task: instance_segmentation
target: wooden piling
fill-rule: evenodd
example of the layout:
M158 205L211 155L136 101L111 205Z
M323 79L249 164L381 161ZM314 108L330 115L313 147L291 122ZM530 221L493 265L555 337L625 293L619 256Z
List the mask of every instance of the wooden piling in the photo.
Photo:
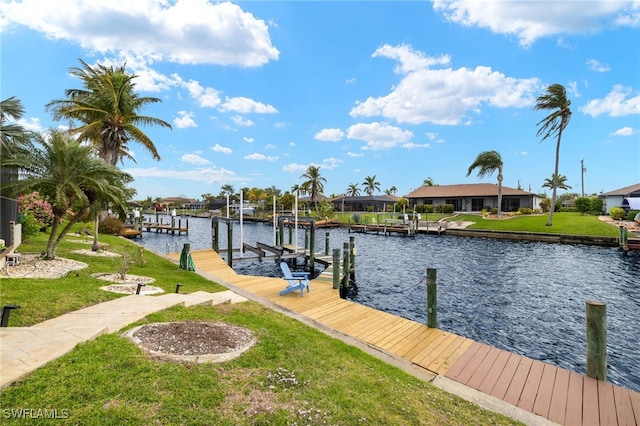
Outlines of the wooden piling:
M438 324L437 323L437 270L433 268L427 268L427 323L428 327L437 328Z
M607 359L606 346L607 342L606 323L606 304L601 302L591 301L586 301L587 349L587 357L586 361L587 367L587 375L591 377L602 381L606 380L607 364Z
M341 298L346 298L350 284L349 281L350 259L349 246L349 242L343 242L343 272L341 282L340 290L340 294Z
M233 263L233 231L232 222L228 221L227 224L227 243L228 241L227 250L227 263L229 267L232 267Z
M624 251L628 251L629 250L628 243L628 234L627 229L625 226L621 225L619 226L620 234L620 244L621 246Z
M217 253L219 253L219 221L215 220L212 220L212 246L213 250Z
M350 263L350 267L349 271L350 275L350 280L355 283L355 257L356 253L355 242L355 237L350 235L349 240L349 247Z
M332 265L333 271L333 289L339 289L340 285L340 249L333 249L333 261Z
M311 220L309 231L309 251L310 271L312 278L315 266L315 221Z
M326 257L327 256L329 255L330 245L330 241L329 236L330 238L330 234L327 230L325 233L325 249L324 253Z

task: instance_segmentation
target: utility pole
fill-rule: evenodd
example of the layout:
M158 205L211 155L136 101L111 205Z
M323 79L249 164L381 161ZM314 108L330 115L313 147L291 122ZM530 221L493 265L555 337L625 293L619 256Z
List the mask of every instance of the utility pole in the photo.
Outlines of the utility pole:
M586 172L586 168L584 166L584 160L585 159L581 160L581 181L582 195L583 199L585 197L584 184L584 172Z

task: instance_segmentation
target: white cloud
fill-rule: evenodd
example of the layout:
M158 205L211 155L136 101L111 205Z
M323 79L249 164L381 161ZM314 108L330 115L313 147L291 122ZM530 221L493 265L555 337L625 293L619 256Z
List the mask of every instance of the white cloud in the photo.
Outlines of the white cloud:
M197 123L193 119L193 113L185 111L179 111L178 113L179 117L174 118L173 122L177 128L184 128L197 127Z
M346 154L347 156L353 158L362 157L365 155L362 153L347 152Z
M242 179L237 177L234 172L221 168L217 169L212 167L181 171L161 169L153 167L154 168L131 168L123 170L136 178L162 178L186 180L196 182L202 182L207 184L220 183L225 184L234 181L238 181Z
M290 163L292 164L284 165L282 168L283 171L293 173L303 173L308 169L308 165L304 165L296 163Z
M243 140L248 143L252 143L254 142L254 138L250 137L243 137Z
M579 110L586 114L594 117L605 113L611 117L619 117L637 114L640 114L640 93L633 96L631 88L620 85L615 85L611 91L602 99L594 99L590 101Z
M21 25L42 33L52 39L63 39L87 49L103 53L126 52L132 55L145 57L153 61L166 61L184 64L211 64L256 67L278 59L279 51L272 45L267 24L250 13L243 11L239 5L228 2L214 3L204 0L139 0L128 2L125 8L118 2L100 2L96 0L22 0L24 1L0 4L2 20L0 24L2 29L12 24ZM118 22L118 29L114 30L113 22Z
M264 104L245 97L234 97L232 98L227 98L220 108L221 111L231 111L245 114L249 113L270 114L279 112L276 108L270 105Z
M258 153L253 153L243 157L244 159L251 160L264 161L268 161L273 162L271 161L275 161L279 158L276 156L266 156L262 154Z
M586 63L589 67L589 69L594 71L604 73L602 72L607 72L611 70L611 66L607 64L602 63L595 59L591 58L587 59Z
M484 103L499 108L528 106L533 104L535 96L542 86L537 78L521 79L510 77L484 66L479 66L474 69L462 68L455 69L449 68L431 69L431 65L448 64L448 57L431 58L404 45L393 47L386 45L377 50L372 56L383 56L400 61L394 70L402 75L401 80L388 95L375 98L371 97L357 104L349 113L354 117L362 116L367 117L380 116L402 123L420 124L427 122L443 125L454 125L470 122L466 115L470 113L477 114Z
M255 123L251 120L238 115L236 115L231 117L231 119L236 125L244 127L250 127L255 125Z
M178 78L181 83L181 85L187 89L191 97L196 100L199 106L204 107L210 107L217 108L221 103L220 94L221 92L215 89L211 88L205 88L201 86L199 82L194 80L190 80L187 82L183 82Z
M612 136L631 136L636 133L635 132L632 127L626 126L625 126L611 133Z
M20 125L22 127L26 130L36 132L42 132L43 130L42 126L40 122L40 119L35 117L30 117L32 118L22 118L18 120L17 120L16 124Z
M331 158L327 158L323 160L322 164L320 167L323 169L334 169L338 167L343 161L339 159L332 157Z
M416 144L412 142L407 142L409 143L402 144L401 147L404 148L409 149L428 148L430 147L430 144L427 143L423 144Z
M618 1L602 0L585 2L579 1L517 1L433 0L434 10L443 13L448 21L466 26L476 26L487 29L498 34L515 35L522 46L528 47L541 37L565 34L586 34L595 32L605 27L624 26L639 26L640 3L634 0Z
M186 154L182 155L181 160L183 162L198 165L203 165L210 164L210 161L206 159L195 153L189 153L191 154Z
M220 146L222 145L216 144L211 148L212 151L221 153L226 154L231 154L232 152L231 148Z
M376 150L393 148L404 144L410 141L414 137L413 132L392 126L387 123L374 122L372 123L358 123L347 128L347 137L351 139L363 140L368 144L362 149L367 149Z
M326 128L321 130L314 135L314 139L324 141L330 141L335 142L339 141L343 139L345 135L341 129L337 128Z

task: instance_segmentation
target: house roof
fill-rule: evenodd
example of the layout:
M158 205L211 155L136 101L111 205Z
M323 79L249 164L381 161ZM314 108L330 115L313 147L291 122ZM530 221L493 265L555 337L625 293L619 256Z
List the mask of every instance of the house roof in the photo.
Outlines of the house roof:
M636 184L625 187L604 193L604 194L601 195L608 196L627 196L632 193L636 192L640 192L640 183L639 183L637 184Z
M387 195L371 196L355 196L357 197L347 196L337 197L332 199L333 202L343 201L346 203L363 203L372 202L393 203L397 202L401 197Z
M474 184L441 185L435 186L421 186L406 196L406 198L439 198L468 197L497 196L498 190L498 185L489 183L478 183ZM502 196L527 196L536 195L529 192L504 186L502 186Z

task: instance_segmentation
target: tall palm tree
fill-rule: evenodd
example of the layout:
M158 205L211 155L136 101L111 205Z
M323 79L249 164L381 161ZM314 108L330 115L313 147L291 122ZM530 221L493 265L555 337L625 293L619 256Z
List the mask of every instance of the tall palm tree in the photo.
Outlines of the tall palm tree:
M2 157L0 165L18 168L21 179L10 184L9 188L15 194L28 190L37 190L52 206L54 217L46 251L46 259L56 258L56 250L62 239L74 224L87 216L96 204L100 206L110 204L116 207L123 207L130 192L125 183L132 180L131 176L106 163L93 155L93 148L89 145L82 145L63 132L54 130L47 136L34 134L33 150L27 152L23 151L14 156ZM67 218L69 210L71 212L68 223L60 230L63 219Z
M149 151L155 160L161 160L153 141L140 129L139 125L155 125L171 129L171 125L161 119L138 114L146 105L161 102L160 98L139 96L134 90L135 86L134 79L138 76L126 73L125 64L116 67L99 64L92 66L81 60L82 67L74 67L70 69L70 74L80 79L84 85L83 89L69 89L65 91L66 99L53 100L45 106L52 112L55 120L67 119L80 124L76 127L72 124L71 132L81 141L90 141L95 144L99 155L105 162L115 166L122 157L127 156L128 141L138 142Z
M126 73L125 64L116 67L99 64L91 66L80 58L81 67L70 67L70 74L80 79L84 85L83 89L69 89L65 91L66 99L53 100L45 106L52 112L54 120L67 119L73 121L70 130L80 141L88 141L94 144L98 154L106 163L114 166L124 158L132 158L127 145L129 141L136 141L146 148L156 160L161 160L153 141L137 126L144 125L154 125L171 128L170 124L160 119L138 114L146 105L161 102L161 99L153 97L141 97L136 93L134 79L138 76ZM98 231L100 215L98 211L95 218L94 251L98 251ZM76 128L74 121L80 122Z
M538 136L542 136L542 141L553 136L557 137L554 174L552 176L554 180L552 194L552 202L549 217L546 226L552 226L554 207L557 199L558 175L561 138L564 130L569 123L572 113L570 109L571 102L567 97L565 87L559 84L553 84L547 87L546 92L541 95L537 98L534 110L552 110L550 114L536 124L540 126L536 134Z
M564 190L567 190L573 188L566 183L567 178L565 175L555 176L555 175L550 178L545 178L545 182L542 186L542 187L549 188L554 188L554 184L558 186L556 187Z
M372 176L367 176L362 184L363 186L364 184L364 190L367 195L370 196L376 191L380 190L379 182L376 181L376 175Z
M323 194L324 190L324 183L326 183L326 179L320 175L320 167L311 165L307 168L306 172L300 177L307 180L301 184L300 189L304 188L306 193L310 194L310 201L314 204L317 212L317 198Z
M394 186L392 186L392 187L384 191L386 195L394 196L397 192L397 188Z
M360 190L358 186L358 184L352 183L348 186L346 193L347 196L352 197L356 197L360 195Z
M502 193L503 169L503 162L499 153L495 151L485 151L478 154L478 155L473 163L468 168L467 177L472 173L474 169L478 168L478 177L482 178L486 175L492 175L496 170L498 173L497 177L498 183L498 216L501 216Z
M16 155L21 151L29 151L29 132L16 122L24 115L24 108L21 101L15 97L10 97L0 102L0 158ZM18 204L16 198L10 196L6 189L10 183L15 182L18 177L16 167L1 167L0 172L0 237L5 239L11 241L10 235L11 231L10 222L12 221L16 222L18 218Z
M436 185L431 177L426 177L423 182L423 186L428 186L430 187Z

